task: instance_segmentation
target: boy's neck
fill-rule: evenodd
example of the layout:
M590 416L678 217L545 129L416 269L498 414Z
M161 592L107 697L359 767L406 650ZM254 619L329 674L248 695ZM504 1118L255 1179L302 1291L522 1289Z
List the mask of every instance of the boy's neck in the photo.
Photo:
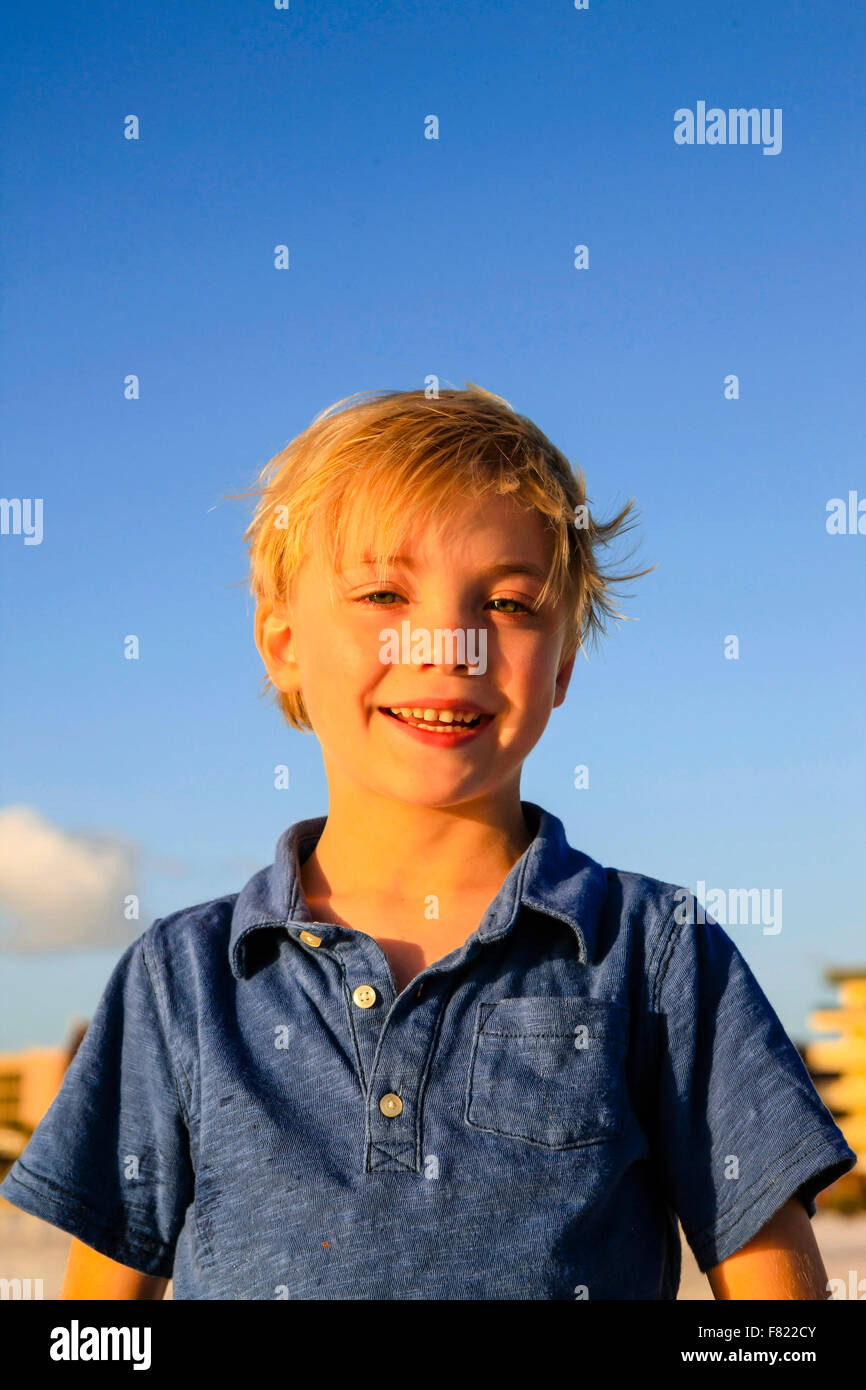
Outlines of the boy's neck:
M430 893L449 902L464 896L470 899L488 893L491 898L533 839L535 832L525 819L518 795L512 802L474 802L443 810L390 801L380 806L365 798L363 807L340 802L335 808L332 802L320 840L301 868L301 879L306 899L365 899L371 901L423 900Z

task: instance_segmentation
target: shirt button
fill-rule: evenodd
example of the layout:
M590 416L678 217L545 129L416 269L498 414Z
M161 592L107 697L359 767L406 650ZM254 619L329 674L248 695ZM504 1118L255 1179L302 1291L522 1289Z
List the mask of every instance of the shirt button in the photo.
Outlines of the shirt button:
M322 938L306 930L302 930L299 935L301 940L312 947L317 947L321 944Z
M364 984L355 988L352 997L355 1004L359 1007L365 1009L370 1007L375 1003L377 998L375 989L372 986Z
M394 1093L387 1093L379 1100L379 1107L381 1112L388 1117L393 1117L400 1114L403 1108L403 1103L399 1096Z

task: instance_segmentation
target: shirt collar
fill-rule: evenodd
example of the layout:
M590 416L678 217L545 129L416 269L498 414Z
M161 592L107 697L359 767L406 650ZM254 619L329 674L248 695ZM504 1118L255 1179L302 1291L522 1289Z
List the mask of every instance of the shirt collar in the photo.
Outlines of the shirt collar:
M531 843L511 869L477 929L477 937L485 942L501 938L511 930L522 906L567 923L575 933L580 961L586 965L592 960L599 914L606 890L606 875L602 866L568 843L561 819L531 801L520 802L529 823L538 827ZM321 837L327 816L299 820L284 831L277 842L274 863L254 874L237 896L233 910L229 944L230 965L235 978L242 979L247 974L246 939L253 931L280 928L296 938L313 921L302 889L299 868ZM334 924L317 925L317 935L339 937L346 929Z

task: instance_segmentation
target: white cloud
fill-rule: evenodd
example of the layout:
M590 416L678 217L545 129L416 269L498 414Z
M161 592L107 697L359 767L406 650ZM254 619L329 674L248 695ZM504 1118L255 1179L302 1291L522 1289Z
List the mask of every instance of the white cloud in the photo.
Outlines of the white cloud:
M12 925L0 938L0 944L6 951L37 952L84 947L126 945L141 931L141 922L124 918L124 899L137 891L137 846L115 835L64 832L44 819L30 806L21 804L0 809L0 912Z

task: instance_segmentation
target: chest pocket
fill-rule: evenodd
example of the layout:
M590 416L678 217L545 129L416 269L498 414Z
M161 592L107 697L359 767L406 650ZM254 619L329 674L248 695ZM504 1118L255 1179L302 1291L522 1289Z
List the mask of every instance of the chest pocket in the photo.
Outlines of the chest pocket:
M555 1150L608 1141L622 1132L625 1115L625 1055L627 1048L628 1009L612 1001L578 997L531 996L479 1002L471 1052L464 1119L469 1125Z

